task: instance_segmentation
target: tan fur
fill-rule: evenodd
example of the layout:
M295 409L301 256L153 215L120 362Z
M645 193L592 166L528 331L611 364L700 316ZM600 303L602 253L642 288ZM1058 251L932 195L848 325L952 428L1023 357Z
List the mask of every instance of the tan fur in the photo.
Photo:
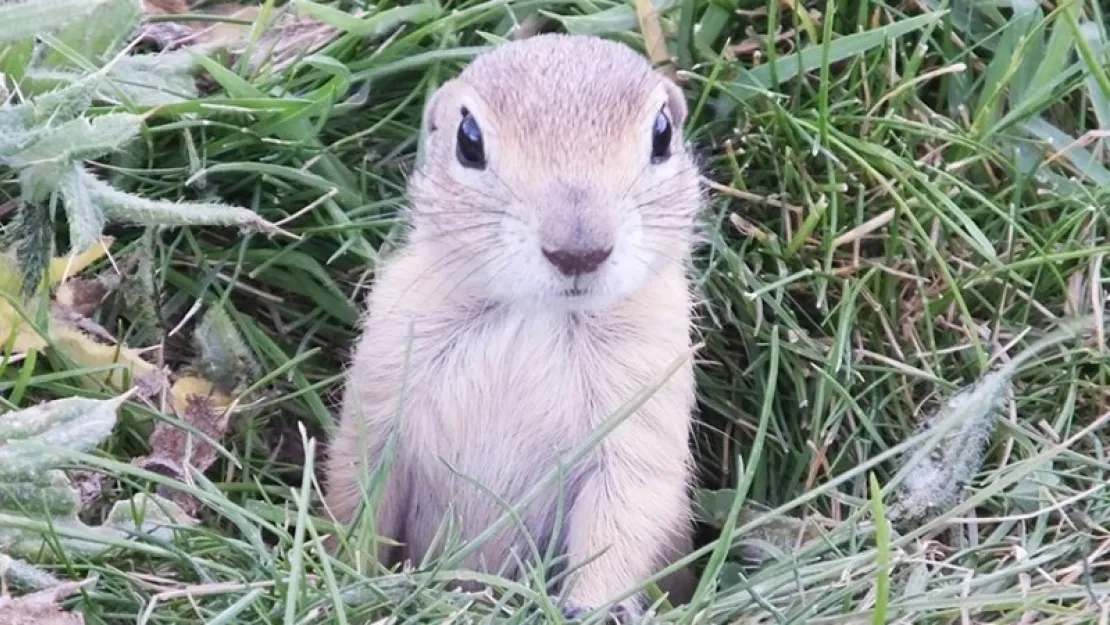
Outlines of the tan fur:
M481 533L566 454L691 347L691 294L687 263L700 196L697 172L680 136L687 109L678 89L629 48L596 38L542 35L498 46L437 90L426 105L424 158L410 182L412 232L407 245L380 269L349 375L339 428L329 450L326 505L339 521L349 521L361 505L367 477L399 423L397 452L373 517L378 534L403 542L403 548L378 553L388 564L407 559L419 565L449 510L463 541ZM687 364L634 415L617 427L582 464L569 471L562 490L550 489L521 516L542 555L550 542L577 568L564 592L573 604L590 608L609 602L689 550L691 527L688 489L692 469L688 442L695 392L692 364ZM564 294L572 283L544 258L540 247L571 242L613 246L613 253L599 271L572 284L588 293L573 299ZM502 572L504 565L534 560L524 536L512 528L488 542L463 565L472 569ZM482 129L488 162L485 171L462 168L454 155L461 106L471 111ZM673 123L672 157L651 165L652 123L663 106ZM562 532L553 535L560 498L564 498Z

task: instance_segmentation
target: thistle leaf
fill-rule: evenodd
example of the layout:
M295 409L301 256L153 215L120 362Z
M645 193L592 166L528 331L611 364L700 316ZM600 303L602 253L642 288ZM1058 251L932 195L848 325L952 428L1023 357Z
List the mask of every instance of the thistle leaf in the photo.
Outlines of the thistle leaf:
M116 502L109 511L103 525L126 534L142 533L161 538L165 540L171 539L176 527L196 525L197 521L188 516L179 506L165 498L145 493L138 493L130 499Z
M81 176L94 202L102 206L108 218L115 221L122 221L151 226L220 225L254 229L272 233L278 229L250 210L220 203L178 202L148 199L119 190L82 169Z
M131 345L147 345L159 342L165 336L160 313L158 290L155 278L155 228L148 228L128 260L135 265L134 271L126 273L120 285L119 290L127 317L132 320Z
M82 117L65 122L48 130L24 149L6 158L6 163L13 168L23 168L50 163L60 163L67 164L71 161L98 157L120 149L138 135L142 126L142 117L126 113L113 113L91 119Z
M45 162L41 164L26 166L19 170L19 180L21 194L20 198L24 204L38 206L46 202L60 185L65 170L60 163L52 162Z
M5 115L6 111L0 109L0 163L7 157L14 154L35 139L36 133L20 125L15 125L18 120L14 115Z
M93 73L85 76L80 80L62 88L35 94L31 101L5 109L0 107L0 116L7 112L15 117L27 128L36 128L48 123L58 123L73 119L84 113L91 105L93 96L104 78L102 73ZM27 91L24 95L31 95Z
M101 97L107 101L119 103L115 93L116 89L123 92L132 103L141 106L155 106L185 101L199 96L195 75L199 64L193 54L188 51L173 51L156 55L148 54L123 57L116 62L108 73L108 79L115 89L102 89Z
M780 555L793 553L802 545L820 536L821 529L835 523L830 520L814 516L803 519L784 515L763 520L771 510L765 506L748 500L742 503L736 522L738 526L764 520L743 536L743 540L733 548L737 555L750 562L762 562ZM735 489L708 490L700 489L695 492L695 510L700 520L716 528L720 528L725 524L736 495Z
M140 25L142 14L142 0L99 0L90 4L80 21L68 23L54 33L57 39L88 61L100 66L121 49ZM72 64L67 54L58 49L49 49L37 63L41 67L61 67Z
M128 103L140 106L156 106L185 101L200 96L194 74L199 65L194 55L188 51L175 51L156 54L131 55L118 58L110 67L95 92L98 99L117 105ZM26 79L36 87L66 85L74 84L84 79L87 75L76 71L36 69L27 73Z
M19 293L23 298L29 298L38 293L48 269L53 250L53 230L45 208L37 205L24 203L20 205L6 237L6 247L14 246L16 259L21 272L21 287Z
M80 252L89 249L99 238L104 228L106 219L102 208L92 200L87 187L83 184L80 174L83 168L77 163L72 163L67 172L62 175L58 187L63 199L69 227L71 250Z
M383 36L402 24L409 23L420 25L438 18L444 11L434 2L421 2L377 12L368 16L354 16L345 11L306 0L298 0L295 4L301 12L333 28L358 36L374 38Z

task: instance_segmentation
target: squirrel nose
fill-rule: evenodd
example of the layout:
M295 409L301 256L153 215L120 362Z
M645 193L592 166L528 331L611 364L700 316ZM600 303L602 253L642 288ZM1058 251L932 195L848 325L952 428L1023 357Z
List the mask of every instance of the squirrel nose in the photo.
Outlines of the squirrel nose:
M569 276L576 276L593 272L609 257L612 251L611 247L606 249L568 250L558 249L554 250L542 249L544 256L563 274Z

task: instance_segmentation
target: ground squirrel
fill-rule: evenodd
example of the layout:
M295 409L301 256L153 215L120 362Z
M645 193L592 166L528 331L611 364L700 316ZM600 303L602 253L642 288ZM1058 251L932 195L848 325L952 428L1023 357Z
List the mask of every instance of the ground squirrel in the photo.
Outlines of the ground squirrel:
M601 38L547 34L501 45L481 55L428 99L423 117L422 156L409 183L411 229L405 246L380 267L349 373L341 417L327 460L326 507L339 521L348 522L362 506L366 489L394 433L396 446L373 516L377 534L404 543L377 554L387 564L426 557L447 514L463 541L481 533L570 450L691 348L692 289L687 268L701 196L697 168L681 137L687 109L681 90L629 47ZM693 469L689 441L696 391L690 360L632 416L615 428L563 482L531 505L520 518L542 555L552 543L572 570L561 590L572 610L606 605L688 551L692 526L689 486ZM488 542L462 564L469 570L506 571L505 565L534 562L527 538L514 526ZM677 595L693 580L686 572L663 586ZM643 598L635 597L618 607L639 610Z

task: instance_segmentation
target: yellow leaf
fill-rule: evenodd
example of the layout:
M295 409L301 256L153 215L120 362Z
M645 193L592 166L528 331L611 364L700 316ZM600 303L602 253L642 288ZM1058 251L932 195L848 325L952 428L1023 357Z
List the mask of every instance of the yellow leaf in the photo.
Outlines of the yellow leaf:
M52 286L60 283L66 278L78 274L90 265L106 255L114 239L110 237L102 237L99 241L95 242L86 250L77 254L64 257L56 257L51 260L49 268L49 282Z
M137 351L124 346L101 344L77 328L61 320L56 320L49 331L55 345L66 352L67 356L79 366L89 368L103 368L118 364L124 366L103 374L98 374L98 378L118 390L125 390L125 372L129 372L132 380L139 376L153 373L158 370L156 366L143 359Z
M13 296L18 294L21 279L16 261L10 253L0 254L0 291Z
M11 348L12 354L23 354L32 350L41 350L47 347L47 343L7 300L0 300L0 339L5 347L14 332L15 338ZM56 334L55 343L65 342L75 361L82 360L85 366L103 366L113 364L114 360L105 361L106 354L103 350L110 350L114 355L115 347L100 345L73 327L55 322L56 327L46 328L52 334ZM51 286L60 283L64 278L77 274L107 254L109 246L115 240L111 237L103 237L88 249L78 254L51 259L48 271ZM21 278L17 262L11 253L0 254L0 290L10 298L20 300L19 293Z
M0 302L0 342L6 349L14 331L16 337L11 345L11 354L16 355L23 354L32 350L42 350L46 345L46 341L26 323L22 319L6 302ZM18 317L18 322L13 325L12 320Z
M51 286L59 284L64 278L78 274L92 264L106 255L114 239L110 237L103 237L83 252L69 256L55 257L51 259L48 270L49 282ZM18 296L22 278L17 261L11 252L0 253L0 290L10 296Z
M211 382L203 378L195 376L183 376L176 381L170 391L174 410L179 416L184 416L188 403L189 396L197 396L207 398L214 412L221 412L227 409L231 402L230 396L217 390Z

